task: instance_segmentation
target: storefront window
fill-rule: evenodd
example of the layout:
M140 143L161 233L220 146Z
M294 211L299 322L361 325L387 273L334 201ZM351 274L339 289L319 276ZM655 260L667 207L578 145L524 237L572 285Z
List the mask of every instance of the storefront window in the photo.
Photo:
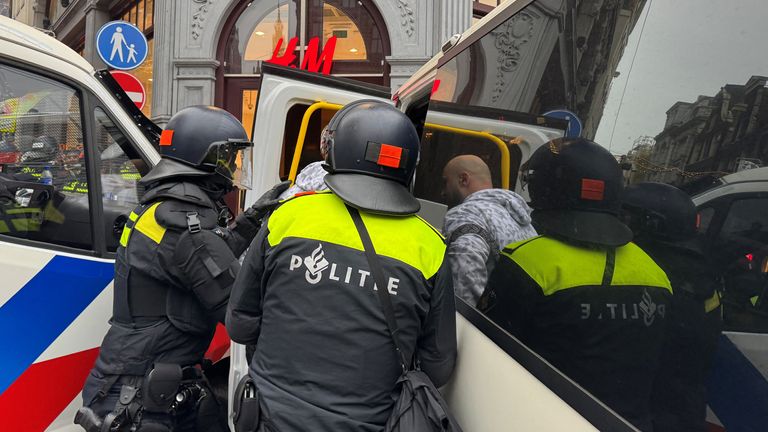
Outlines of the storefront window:
M224 60L225 75L258 75L260 71L260 62L270 60L279 43L278 55L283 57L291 39L304 37L303 46L299 39L294 45L295 58L291 64L300 66L308 47L316 37L321 39L320 49L326 46L330 38L336 37L336 43L332 58L334 62L332 74L381 74L385 52L381 30L367 8L359 3L342 0L306 2L306 10L301 10L301 1L273 1L252 2L241 14L230 32ZM303 15L306 27L302 33L300 26Z
M372 0L263 0L243 4L235 17L223 30L228 42L219 57L223 65L224 96L222 107L241 119L246 128L250 132L255 114L257 95L261 79L261 64L276 55L293 67L317 71L331 62L330 74L344 76L374 84L389 85L385 58L389 53L389 43L383 21ZM330 39L335 37L335 44L331 50ZM295 51L286 53L290 46Z
M283 55L290 39L299 36L299 19L297 1L280 1L272 2L264 1L251 3L242 14L230 33L225 62L225 74L255 74L259 72L260 61L267 60L271 57L276 46L280 41L281 47L279 54Z
M359 28L352 20L349 16L339 9L326 3L323 8L323 47L330 38L335 36L337 38L334 56L334 60L367 60L367 52L364 39Z

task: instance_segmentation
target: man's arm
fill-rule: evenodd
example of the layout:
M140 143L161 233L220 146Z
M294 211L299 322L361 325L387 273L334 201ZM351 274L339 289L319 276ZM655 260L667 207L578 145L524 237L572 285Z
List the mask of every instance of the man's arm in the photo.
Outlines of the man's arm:
M457 351L455 304L451 276L448 264L444 261L439 271L430 281L433 286L429 313L422 329L422 333L418 341L417 350L417 355L423 369L438 387L444 385L450 377L454 369Z
M487 263L490 253L488 244L477 234L466 234L458 237L448 246L447 256L453 273L453 289L456 294L471 305L475 306L485 289L487 282Z
M226 328L231 339L237 343L246 344L256 344L260 332L262 312L262 278L264 270L264 254L267 248L267 237L269 232L266 222L255 238L244 259L243 266L234 283L226 315Z

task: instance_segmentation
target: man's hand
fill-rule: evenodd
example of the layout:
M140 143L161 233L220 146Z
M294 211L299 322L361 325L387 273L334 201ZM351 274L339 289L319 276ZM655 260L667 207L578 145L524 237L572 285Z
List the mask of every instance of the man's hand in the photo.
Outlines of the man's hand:
M290 187L291 182L286 180L274 186L266 192L248 209L244 211L244 216L256 224L270 211L278 205L279 201L279 197L282 193L284 191Z

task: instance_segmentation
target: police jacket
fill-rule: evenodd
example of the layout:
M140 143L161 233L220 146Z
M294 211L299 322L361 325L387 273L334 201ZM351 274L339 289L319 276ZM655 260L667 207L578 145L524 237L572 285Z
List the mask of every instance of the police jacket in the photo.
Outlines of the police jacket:
M249 368L261 395L265 425L279 431L381 431L393 406L393 391L401 371L358 233L343 201L329 191L291 198L275 210L252 243L234 286L227 314L227 329L234 342L257 345ZM443 260L445 245L437 231L417 216L394 217L361 212L387 278L387 290L391 296L406 356L416 355L424 371L440 386L446 382L453 370L456 352L455 309L450 273Z
M649 402L654 377L657 371L664 336L671 289L667 275L633 242L614 249L578 246L545 235L506 246L489 282L488 291L482 300L488 316L572 379L642 430L650 429Z
M239 268L238 257L255 234L256 226L246 226L246 220L237 227L218 228L218 206L197 184L185 182L171 182L159 185L147 191L140 204L130 215L121 238L115 265L113 315L110 328L103 341L98 359L84 390L86 405L89 400L87 393L99 387L97 382L115 375L144 375L155 362L193 365L201 362L213 336L217 322L223 322L231 285Z

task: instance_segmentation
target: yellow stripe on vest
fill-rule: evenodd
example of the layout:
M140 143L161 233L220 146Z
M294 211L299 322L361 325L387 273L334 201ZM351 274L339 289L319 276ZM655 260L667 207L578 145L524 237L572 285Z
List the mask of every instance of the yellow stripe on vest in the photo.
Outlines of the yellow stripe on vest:
M335 244L363 251L361 240L352 220L342 200L332 193L325 192L297 197L285 201L271 216L268 223L269 232L268 241L273 248L287 238L303 238ZM420 271L427 280L436 274L442 263L445 250L444 243L436 230L416 216L406 216L402 217L378 215L360 212L378 255L389 257L402 262Z
M126 248L132 231L135 230L159 244L164 236L166 229L157 223L155 216L156 209L161 203L159 202L154 204L142 213L141 217L139 217L133 212L129 216L130 221L136 221L132 230L126 226L121 237L120 244Z
M125 226L122 233L120 240L120 245L123 247L127 247L128 243L128 240L130 236L132 229Z
M127 247L128 242L132 229L130 226L129 228L127 222L123 230L120 240L120 245L123 247ZM131 222L135 222L139 216L133 211L129 214L129 219Z
M579 247L548 237L539 237L535 239L511 244L501 253L516 263L542 288L544 295L551 295L559 291L580 286L601 286L606 263L606 251ZM671 285L664 271L643 251L633 243L616 248L614 271L610 286L644 286L665 288L671 292ZM517 246L521 246L519 250L514 250ZM509 248L515 251L510 254Z

